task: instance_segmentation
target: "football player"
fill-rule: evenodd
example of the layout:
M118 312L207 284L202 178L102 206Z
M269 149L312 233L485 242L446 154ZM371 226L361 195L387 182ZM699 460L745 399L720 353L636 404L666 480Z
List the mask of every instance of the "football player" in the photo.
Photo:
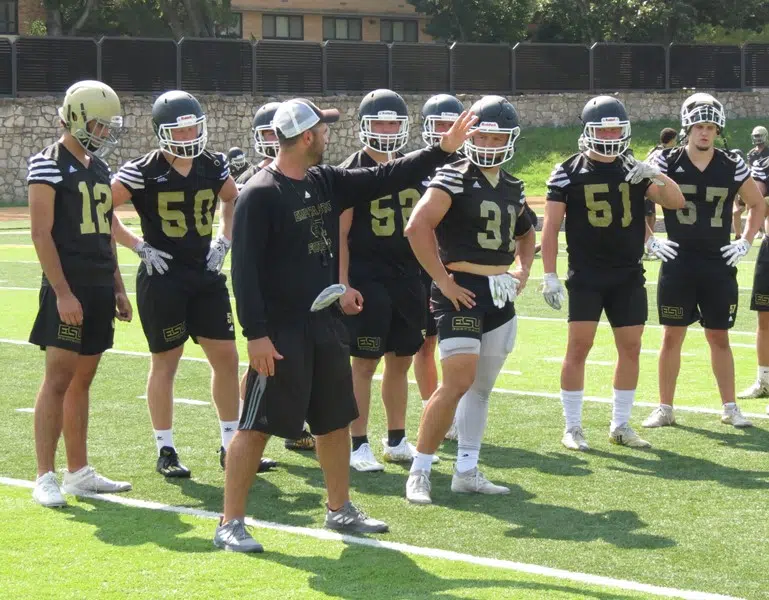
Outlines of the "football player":
M382 384L382 398L387 418L387 437L382 440L384 460L391 462L411 462L414 448L407 440L405 427L408 392L407 375L414 355L422 345L425 313L423 290L419 265L403 232L409 216L420 196L418 186L423 178L417 173L412 186L359 207L346 209L340 217L339 282L348 288L340 300L351 340L353 386L360 416L351 423L352 450L350 464L354 469L364 472L382 471L384 467L375 458L367 437L368 420L373 376L382 357L385 363ZM400 95L388 89L377 89L364 96L359 107L359 137L364 147L351 155L339 166L348 169L374 166L402 156L400 151L408 141L409 121L407 105Z
M131 483L112 481L97 473L88 463L86 445L90 388L103 352L113 346L114 319L131 321L132 311L117 264L111 230L112 201L109 166L99 157L116 145L122 130L122 113L120 99L109 86L97 81L79 81L68 89L58 114L63 131L58 140L30 158L27 177L32 239L43 272L38 311L29 340L46 352L43 383L36 398L34 423L37 475L33 491L34 500L45 507L59 507L67 505L62 492L76 494L124 492L131 489ZM66 449L67 467L61 489L55 474L55 451L62 431Z
M426 271L422 270L422 277L425 293L426 317L424 343L414 358L414 371L424 410L430 398L437 388L438 383L435 353L437 342L437 326L429 305L432 281ZM422 137L425 145L429 146L440 141L441 135L446 133L459 116L464 110L463 104L455 97L447 94L439 94L433 96L426 101L422 108L423 126ZM450 440L457 440L456 420L454 420L445 437ZM450 162L454 162L462 157L458 153Z
M248 169L252 166L248 162L242 149L238 147L231 147L227 154L227 159L230 166L231 176L236 180Z
M614 375L613 409L609 437L610 442L631 447L650 447L649 443L638 436L629 424L638 379L641 339L648 312L642 258L646 233L645 198L671 208L683 207L683 197L672 179L659 174L658 168L627 156L631 135L631 126L624 104L614 97L600 95L590 100L582 110L583 139L587 149L556 165L547 183L548 191L542 235L542 256L545 273L542 288L545 301L559 311L566 296L556 270L559 231L564 218L567 242L568 270L566 285L569 295L567 346L561 373L561 397L565 422L562 444L568 449L585 451L589 448L582 427L582 409L586 360L591 349L601 316L604 311L613 330L618 359ZM662 257L676 252L664 241L650 237L647 248Z
M758 321L756 343L758 366L756 382L736 397L741 398L769 398L769 237L765 237L760 247L759 253L756 261L750 309L758 312ZM759 193L764 197L769 196L769 156L753 162L751 174L759 189ZM769 414L769 405L766 410Z
M676 144L676 131L671 128L663 128L660 133L659 142L657 146L651 150L645 159L645 162L653 164L655 157L666 148L673 148ZM654 202L647 198L645 205L646 222L651 232L654 232L656 221L656 207ZM648 255L651 259L655 255Z
M769 146L767 145L769 134L764 126L757 126L752 130L751 137L751 141L753 145L746 158L747 164L749 168L759 160L769 157ZM741 238L742 228L742 215L745 209L745 204L738 195L736 199L733 214L733 224L735 236L735 240ZM756 237L761 238L763 233L760 229Z
M525 208L522 182L502 170L501 166L512 158L520 129L517 111L504 97L486 95L469 109L478 117L477 126L464 145L465 158L439 168L409 220L406 233L416 256L433 281L431 300L437 323L442 374L441 383L431 397L422 417L415 456L406 486L406 497L411 503L431 504L430 473L434 454L449 429L456 412L458 429L458 455L450 490L459 493L505 494L511 490L488 481L478 467L480 448L487 421L489 397L497 377L514 345L517 322L513 300L526 284L534 254L535 234ZM517 264L513 272L508 271L515 259Z
M224 467L227 448L238 426L238 356L235 344L234 322L225 277L221 271L230 243L232 206L237 190L224 154L207 151L207 118L198 100L187 92L176 90L163 93L152 106L152 124L160 148L122 165L113 181L112 194L116 206L131 200L141 219L143 239L136 236L115 220L117 242L136 251L142 260L137 273L137 303L142 326L152 355L147 387L148 405L158 452L156 470L167 478L190 477L190 470L181 463L173 439L173 391L175 375L188 337L201 345L212 368L211 392L219 415L221 439L220 464ZM214 216L219 198L223 202L218 235L212 240Z
M660 270L657 299L659 319L664 328L662 346L659 357L659 384L660 404L642 424L646 427L657 427L675 424L673 401L680 364L681 348L689 326L698 320L702 324L710 349L712 367L718 386L723 407L721 422L738 427L749 427L752 423L742 415L735 401L734 363L728 333L736 318L738 302L737 264L748 252L764 217L763 199L744 161L739 156L714 147L715 138L722 133L726 119L723 105L710 94L696 93L685 100L681 109L681 122L687 133L687 145L662 152L657 159L658 167L678 184L686 200L685 207L675 210L666 207L663 212L669 240L678 244L678 257L664 263ZM741 238L730 243L731 217L734 198L738 192L750 210L747 229Z

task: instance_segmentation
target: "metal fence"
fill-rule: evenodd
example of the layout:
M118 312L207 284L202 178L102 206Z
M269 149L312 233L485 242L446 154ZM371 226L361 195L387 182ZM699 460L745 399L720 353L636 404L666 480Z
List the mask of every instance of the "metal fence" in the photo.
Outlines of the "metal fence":
M314 95L329 93L359 93L383 86L402 92L448 92L501 93L624 90L660 90L685 88L742 89L769 87L769 44L721 45L672 45L595 43L591 46L575 44L427 44L329 41L322 43L271 40L189 39L174 40L119 37L88 38L19 36L0 39L0 97L61 93L72 83L83 78L99 78L121 93L152 94L173 88L227 94L281 94Z

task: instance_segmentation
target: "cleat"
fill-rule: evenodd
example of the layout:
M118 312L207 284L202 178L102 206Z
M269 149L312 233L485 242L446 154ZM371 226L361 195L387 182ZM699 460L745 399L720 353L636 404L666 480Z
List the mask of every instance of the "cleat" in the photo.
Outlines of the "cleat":
M333 511L327 508L324 526L330 530L352 533L385 533L389 531L388 525L381 521L369 517L348 500L339 510Z
M298 439L284 439L284 449L296 451L315 451L315 439L309 431L305 429Z
M189 478L191 474L190 470L180 463L178 455L174 447L165 446L161 448L157 461L156 471L168 478Z
M455 470L452 478L451 491L457 493L475 493L489 495L501 495L510 493L510 488L494 484L487 479L480 470L476 467L469 471L461 473Z
M389 446L387 437L382 439L383 449L383 457L385 461L394 463L401 462L411 462L416 454L416 449L412 444L408 443L405 436L397 446ZM432 464L438 463L440 459L437 455L433 455L432 460Z
M753 426L752 422L744 417L741 413L739 407L735 405L733 409L724 409L721 418L722 423L731 425L738 428L747 428Z
M634 448L650 448L652 447L651 443L643 439L626 423L610 431L609 441L614 444Z
M744 391L737 395L737 399L746 399L765 398L769 397L769 383L760 381L757 381Z
M58 507L66 507L67 503L58 484L55 473L50 471L36 478L32 496L34 500L42 506L51 508Z
M73 474L65 470L63 478L62 492L74 495L84 495L104 493L117 493L129 491L133 488L129 482L113 481L97 473L93 467L89 466L85 466Z
M384 466L377 461L374 456L369 443L364 443L355 451L351 453L350 462L350 466L360 472L376 472L384 470Z
M567 449L579 451L585 451L589 450L589 446L584 436L583 430L580 426L576 426L564 432L561 442Z
M653 428L676 425L676 422L673 407L668 405L663 405L661 404L653 410L647 419L643 421L642 426L646 428Z
M432 502L430 494L431 488L429 477L429 473L425 471L420 470L410 473L406 487L406 497L409 502L416 504L431 504Z
M277 467L277 463L275 460L263 457L260 462L259 467L257 471L259 473L267 472ZM225 469L227 451L221 446L219 450L220 461L220 465L223 470Z
M216 529L213 542L215 546L226 551L246 553L259 553L263 552L263 546L256 541L247 530L243 521L237 519L233 519L225 523L219 525Z

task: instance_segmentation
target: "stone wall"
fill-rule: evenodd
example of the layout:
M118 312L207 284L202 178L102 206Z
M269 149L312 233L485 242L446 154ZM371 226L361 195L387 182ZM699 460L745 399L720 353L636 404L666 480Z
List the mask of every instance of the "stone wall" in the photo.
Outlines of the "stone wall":
M0 175L0 203L26 204L25 181L28 157L58 138L56 109L62 97L36 97L32 98L0 99ZM252 147L250 129L253 112L260 104L277 98L242 96L210 96L200 95L200 99L208 113L209 148L226 152L230 146L237 145L246 150ZM524 132L527 127L552 125L559 126L576 124L582 107L592 94L586 93L557 94L516 96L511 99L519 111ZM156 147L150 121L151 96L124 96L122 100L128 133L122 138L120 147L109 159L114 170L126 160L143 154ZM343 114L340 122L332 126L331 138L326 160L333 164L339 163L350 153L359 147L356 114L360 96L312 97L321 106L335 106ZM673 125L678 122L680 105L689 92L677 91L668 93L649 93L633 92L619 94L634 121L670 119ZM716 96L727 106L727 118L756 118L769 117L769 89L758 92L719 92ZM426 95L406 95L412 120L411 149L421 146L419 114ZM469 107L479 96L464 95L459 98Z

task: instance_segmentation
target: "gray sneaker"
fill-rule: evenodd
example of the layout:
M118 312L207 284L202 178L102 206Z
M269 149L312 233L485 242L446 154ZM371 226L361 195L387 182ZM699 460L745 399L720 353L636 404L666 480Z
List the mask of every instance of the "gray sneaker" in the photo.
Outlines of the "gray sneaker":
M348 500L339 510L335 511L327 510L324 526L329 529L342 532L353 533L384 533L390 531L387 524L369 517Z
M231 519L231 520L218 526L216 530L213 542L215 546L224 550L229 551L248 553L259 553L263 552L263 546L253 539L253 538L247 530L243 521L238 519Z

